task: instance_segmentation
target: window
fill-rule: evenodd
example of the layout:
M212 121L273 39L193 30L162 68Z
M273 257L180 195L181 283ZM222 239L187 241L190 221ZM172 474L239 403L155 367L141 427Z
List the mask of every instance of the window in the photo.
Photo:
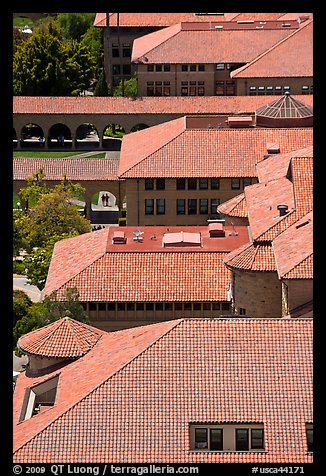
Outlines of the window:
M267 86L266 89L267 94L272 95L273 93L273 88L274 90L273 86Z
M211 309L211 303L205 302L203 304L203 310L206 311L210 311Z
M200 214L208 214L208 199L200 199Z
M242 315L246 315L246 309L245 308L241 308L240 306L239 310L239 314Z
M162 72L162 64L156 64L155 67L155 71L158 72Z
M195 450L212 451L264 451L264 430L262 424L253 424L211 423L212 424L203 423L199 424L190 424L190 447Z
M185 302L184 305L184 310L187 311L191 311L192 309L192 303L190 302Z
M108 302L108 311L115 311L115 302Z
M146 311L153 311L154 309L154 303L146 303Z
M216 70L224 70L225 67L224 63L220 63L216 64Z
M205 71L205 64L199 64L198 67L198 71Z
M216 81L215 88L215 93L217 96L221 96L225 94L225 85L224 81Z
M150 81L152 82L147 82L147 96L154 96L154 82Z
M126 57L130 58L131 56L131 47L130 43L123 43L123 47L122 56L124 57Z
M155 310L158 311L163 311L164 308L163 303L164 302L159 302L155 303Z
M181 96L188 96L189 91L188 88L188 82L184 81L182 81L181 84Z
M185 199L177 199L176 204L177 206L177 210L176 211L177 215L184 215L185 213Z
M264 449L264 430L262 429L253 429L252 427L251 432L251 449Z
M174 305L175 310L178 311L182 311L183 309L183 303L181 302L176 302Z
M283 91L290 91L291 87L290 89L290 86L283 86Z
M156 190L165 190L165 179L164 179L161 178L156 180Z
M220 203L220 199L216 198L215 199L211 199L211 212L210 210L211 215L215 215L219 213L218 212L217 208Z
M309 94L309 86L304 85L301 87L302 93L303 94Z
M120 65L113 64L112 69L113 76L114 75L116 75L120 74Z
M188 215L192 215L197 214L197 200L195 199L188 199Z
M165 311L172 311L173 309L173 304L171 303L165 303Z
M197 188L197 179L193 178L189 178L191 179L188 179L188 190L196 190Z
M191 64L189 68L189 70L193 72L194 71L196 71L196 65L192 64Z
M127 301L126 306L127 311L134 311L135 309L135 303L133 302L128 302Z
M258 95L265 95L265 87L263 86L259 86L258 89Z
M176 189L179 190L185 190L185 179L183 178L179 178L177 179L176 180Z
M119 57L119 45L114 43L112 45L112 57Z
M186 64L182 64L181 67L181 71L185 72L188 71L188 65Z
M230 308L230 303L228 302L222 302L222 310L229 310Z
M210 431L210 450L219 450L219 451L223 450L223 429L211 428Z
M203 190L208 189L208 179L206 178L200 178L199 181L199 189Z
M275 86L275 92L280 93L281 93L282 87L280 86Z
M220 303L218 302L213 302L212 305L212 309L215 310L220 310Z
M233 80L227 80L226 83L226 94L227 96L231 96L235 95L235 81Z
M148 66L147 64L147 72L153 72L154 70L154 65L153 64L149 64Z
M249 95L255 95L257 94L256 87L254 86L250 86L249 89Z
M162 96L162 82L160 81L156 81L155 84L154 91L154 95L157 96Z
M106 311L106 303L104 302L100 302L99 301L98 306L99 311Z
M211 181L211 189L214 190L218 190L220 187L220 183L219 178L212 178Z
M164 72L170 72L171 69L170 64L164 64L163 67Z
M170 88L170 81L164 81L163 84L163 96L170 96L171 93Z
M55 402L59 379L59 375L51 378L44 382L33 387L27 388L25 394L22 409L19 420L26 420L41 412L51 406L54 406Z
M118 302L117 305L117 310L119 311L123 311L124 313L125 309L125 302Z
M165 199L157 199L156 202L156 214L159 215L164 215L165 213Z
M131 75L131 65L125 64L123 66L123 75Z
M195 428L195 448L198 449L208 449L208 435L207 428Z
M145 190L153 190L154 188L154 179L152 178L146 178L145 181Z
M232 178L231 181L231 187L233 190L236 189L240 189L240 179L238 178Z
M201 303L199 302L194 302L193 305L193 310L196 311L201 311Z
M96 311L97 309L97 304L94 302L90 302L89 305L89 311Z
M154 215L154 199L145 199L145 215Z
M249 430L247 429L241 429L237 428L236 431L236 451L248 451L249 449Z
M243 187L244 187L248 186L252 184L252 179L250 178L243 178Z
M312 424L307 424L306 427L307 446L307 451L309 452L313 452L313 428Z
M204 96L205 94L205 90L204 86L202 86L198 85L198 96Z

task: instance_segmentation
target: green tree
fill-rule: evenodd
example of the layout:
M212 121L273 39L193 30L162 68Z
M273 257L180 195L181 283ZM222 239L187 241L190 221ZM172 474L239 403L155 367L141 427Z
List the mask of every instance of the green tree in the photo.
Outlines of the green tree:
M94 96L108 96L108 90L107 83L106 83L104 70L102 69L98 80L96 84L94 92Z
M49 32L44 28L37 29L31 36L29 40L16 44L13 59L13 71L14 95L47 96L63 96L77 94L88 86L93 75L96 62L85 46L81 45L77 42L72 40L68 42L61 39L59 30L49 26Z
M27 310L26 314L22 318L18 320L14 326L13 330L14 346L16 345L19 338L23 335L38 329L48 324L47 320L47 316L46 307L43 303L33 303Z
M54 292L44 298L44 304L47 310L47 318L50 323L63 317L70 317L76 320L89 324L89 319L86 312L83 307L79 300L79 293L77 288L73 287L65 289L64 295L62 300L57 300L57 294L58 293Z
M50 238L45 246L41 247L35 247L24 260L25 274L28 279L28 283L37 286L41 291L44 288L53 252L54 245L57 241L79 235L76 231L69 234L66 233L61 235L54 235Z
M88 50L94 59L95 61L96 71L98 77L102 68L104 55L103 48L103 38L102 29L91 26L81 38L80 43L88 48Z
M95 15L94 13L59 13L56 19L57 23L62 30L65 38L80 41L81 37L86 33L89 28L93 26Z
M13 290L13 322L15 326L16 322L26 315L28 310L32 304L32 302L28 295L23 291L21 290Z
M135 72L134 75L128 80L124 80L124 96L128 97L133 96L137 96L137 78ZM119 84L115 89L113 95L116 96L122 96L122 82L121 80Z

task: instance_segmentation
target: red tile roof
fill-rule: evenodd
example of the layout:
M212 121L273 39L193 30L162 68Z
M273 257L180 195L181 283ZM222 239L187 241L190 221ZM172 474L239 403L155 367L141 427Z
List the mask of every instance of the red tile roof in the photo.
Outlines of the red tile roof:
M225 202L218 206L218 212L229 216L242 217L246 217L248 216L248 212L246 203L244 193L242 193L238 195Z
M123 13L125 12L119 14L119 23L120 27L134 27L145 26L166 27L183 21L200 22L207 22L209 18L213 21L222 21L227 18L229 20L235 14L210 15L209 17L205 16L196 15L193 13ZM94 22L94 26L98 27L102 27L106 26L106 13L97 13ZM110 26L117 26L117 13L110 13Z
M93 96L65 97L61 96L53 97L13 96L13 114L24 114L28 115L37 114L62 114L75 115L79 114L92 115L105 115L116 114L117 116L128 114L178 114L182 115L193 114L217 114L221 113L230 114L255 112L258 107L262 106L275 99L275 96L224 96L184 97L180 96L162 97L141 97L134 99L127 97L97 97ZM313 105L313 95L298 95L293 98L303 99L306 104Z
M270 242L263 242L257 243L248 243L237 249L229 253L224 259L224 264L229 268L240 268L241 270L254 271L275 271L276 269L275 257Z
M153 463L247 462L264 463L312 463L313 455L307 452L305 428L306 422L313 422L313 319L198 319L194 318L168 322L106 334L85 356L61 369L56 402L54 406L30 419L17 424L26 389L41 381L22 373L18 378L14 394L14 462L23 463L69 462ZM265 434L265 452L195 452L190 450L189 427L190 422L263 422Z
M288 279L313 279L313 213L310 212L278 236L273 241L273 248L276 260L279 278Z
M279 179L253 185L246 187L244 191L252 237L255 239L272 226L276 221L280 219L280 214L276 206L286 204L288 207L288 211L290 212L295 209L295 206L293 190L293 185L291 181L285 177Z
M44 291L45 296L56 290L58 298L62 297L64 290L69 287L77 287L81 301L188 301L222 301L227 299L227 290L229 285L230 273L221 262L228 252L248 241L247 227L236 226L237 236L229 235L233 227L224 227L225 237L209 238L209 227L196 227L186 227L186 232L196 232L201 234L201 246L173 246L163 247L162 242L163 234L183 231L185 227L141 227L143 242L139 244L133 240L135 227L124 227L127 244L112 244L112 238L116 227L108 227L100 231L81 235L74 238L57 242L55 246Z
M284 177L287 175L290 163L292 157L313 157L313 145L283 154L278 154L272 155L268 158L260 162L256 165L256 169L258 176L259 182L264 182Z
M256 165L267 152L266 143L271 142L279 142L282 154L312 144L312 128L261 128L217 129L209 128L203 129L187 128L185 118L183 117L124 136L120 154L119 177L124 178L163 177L167 178L180 177L256 177ZM198 156L200 150L200 161Z
M83 356L92 349L105 332L68 317L65 317L46 326L24 335L18 341L18 346L24 353L36 355L44 357L67 358L75 358Z
M299 29L293 32L287 37L283 39L246 65L238 69L231 73L231 77L235 78L274 77L313 77L313 24L311 19L305 24Z
M32 176L38 170L42 168L47 180L62 180L64 175L70 180L74 181L103 180L118 180L117 174L119 159L110 157L102 158L83 157L77 158L70 157L66 158L32 158L34 159L13 157L13 180L26 180L26 178Z
M188 30L182 26L184 24L177 24L135 39L133 45L131 62L139 61L149 63L170 63L174 64L187 63L249 63L281 40L286 38L294 30L280 29L252 29L230 30L224 29L217 31L215 28L211 30L194 29Z

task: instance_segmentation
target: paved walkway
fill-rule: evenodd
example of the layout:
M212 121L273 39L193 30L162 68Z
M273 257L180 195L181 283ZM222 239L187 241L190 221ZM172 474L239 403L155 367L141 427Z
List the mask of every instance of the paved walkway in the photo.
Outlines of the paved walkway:
M42 299L42 293L37 287L33 285L27 284L27 277L15 274L13 276L13 289L20 290L24 291L30 298L33 302L40 302Z

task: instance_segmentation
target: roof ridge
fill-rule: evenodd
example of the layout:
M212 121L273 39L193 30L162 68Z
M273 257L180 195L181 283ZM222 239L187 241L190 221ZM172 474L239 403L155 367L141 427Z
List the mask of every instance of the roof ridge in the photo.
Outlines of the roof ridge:
M292 271L299 266L305 261L312 257L313 253L313 249L308 255L303 258L291 268L282 276L283 278L285 277Z
M147 155L137 162L130 167L124 170L124 172L120 175L118 175L119 178L124 176L125 173L129 172L137 166L142 163L150 157L155 153L156 153L160 150L167 145L172 142L183 133L185 132L186 128L186 115L185 115L178 118L174 119L174 121L179 120L184 123L182 130L178 133L171 139L166 142L153 151L148 155ZM164 125L166 123L160 123L162 124L158 124L158 126Z
M159 42L154 44L151 48L146 50L146 52L142 53L142 54L135 57L133 56L131 60L136 61L145 56L157 48L158 46L163 44L168 41L179 33L180 33L181 29L181 25L182 21L177 23L173 24L147 34L139 38L141 42L146 42L146 39L148 42L148 37L149 35L153 35L155 37L159 37L158 41L157 39L155 40ZM162 40L160 40L160 36L162 36L163 34L165 38ZM167 32L167 30L172 30L172 32L169 36L169 32Z
M243 72L245 70L250 67L262 58L268 54L277 47L299 32L303 31L307 26L311 24L313 20L311 18L307 23L307 24L295 30L287 36L276 43L268 49L259 55L251 61L243 66L231 72L230 76L231 78L236 77L239 72Z
M150 345L131 358L123 364L108 377L106 376L102 382L98 383L84 395L76 401L71 404L64 412L57 416L56 416L40 430L35 434L34 434L23 443L19 445L15 448L14 452L16 452L27 444L34 439L34 438L45 430L56 421L81 402L102 385L127 366L139 356L144 353L158 341L182 322L183 318L175 320L167 321L171 323L171 327L161 335L154 340ZM127 332L133 329L125 329ZM142 327L147 327L145 326L139 326ZM124 330L120 331L123 332Z

